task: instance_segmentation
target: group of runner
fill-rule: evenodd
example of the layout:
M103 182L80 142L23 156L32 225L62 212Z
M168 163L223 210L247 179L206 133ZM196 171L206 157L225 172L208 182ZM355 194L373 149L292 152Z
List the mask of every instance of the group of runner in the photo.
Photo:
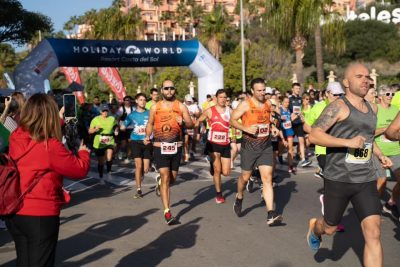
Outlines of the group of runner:
M237 193L232 207L236 215L241 218L244 192L254 171L258 169L262 184L262 195L266 205L268 226L282 222L282 216L275 211L274 202L273 176L276 159L282 145L288 149L288 172L295 173L293 146L295 136L299 145L300 167L312 164L307 158L307 140L316 145L315 151L320 168L316 175L324 181L324 194L321 199L323 206L323 217L310 219L307 239L310 249L319 250L322 234L333 234L337 229L348 203L352 202L361 225L365 240L364 261L365 266L382 266L382 248L380 242L380 215L382 211L378 190L382 191L386 177L379 174L391 169L399 181L400 165L400 143L391 139L399 140L399 121L398 110L390 107L390 99L395 94L390 87L379 88L380 103L376 105L364 99L368 94L371 83L368 69L360 64L351 64L346 70L343 81L344 91L338 82L329 83L325 92L326 99L311 107L303 103L308 99L299 95L300 84L294 84L292 88L294 97L282 99L282 103L266 96L266 83L261 77L251 80L251 96L243 95L232 110L227 93L223 88L217 91L214 98L209 100L205 109L194 108L192 96L187 95L183 104L176 99L176 89L172 80L164 80L160 91L162 99L146 109L146 95L140 94L135 96L136 109L126 117L120 129L122 131L129 127L133 129L130 137L132 156L135 160L136 198L142 197L141 182L150 165L150 159L154 162L159 172L156 189L161 198L166 223L170 225L178 221L170 211L171 186L176 180L181 160L188 161L195 146L189 146L188 140L199 140L202 125L207 122L205 152L209 155L210 171L215 185L216 203L224 203L221 175L229 176L236 153L240 150L241 173L237 181ZM115 119L107 119L107 106L101 106L101 115L92 120L88 133L96 133L94 144L96 154L99 158L99 177L103 177L104 156L108 172L111 170L113 141L112 134L118 124ZM390 199L385 205L385 210L392 214L397 210L396 201L399 196L400 186L397 182ZM377 177L382 179L377 185Z

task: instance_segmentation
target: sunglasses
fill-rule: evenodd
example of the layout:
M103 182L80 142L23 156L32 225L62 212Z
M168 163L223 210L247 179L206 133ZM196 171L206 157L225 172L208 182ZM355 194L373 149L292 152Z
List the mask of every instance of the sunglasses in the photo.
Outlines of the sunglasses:
M391 96L392 97L396 94L394 93L387 92L386 94L385 92L385 96L390 97Z
M332 94L333 96L337 97L341 97L345 94Z
M163 87L163 90L175 90L175 87L171 86L169 87Z

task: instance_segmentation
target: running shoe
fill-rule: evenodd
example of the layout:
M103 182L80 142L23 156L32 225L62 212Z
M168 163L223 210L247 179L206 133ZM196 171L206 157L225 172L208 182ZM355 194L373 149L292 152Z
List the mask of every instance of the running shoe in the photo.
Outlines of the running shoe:
M295 167L290 168L292 169L292 173L296 175L297 173L297 168Z
M316 235L313 230L314 226L316 222L316 218L312 218L309 222L309 227L307 235L307 243L311 250L316 251L321 247L321 243L322 241L321 237Z
M235 213L238 217L241 217L242 213L241 215L242 205L243 199L240 199L236 197L233 207L233 209Z
M319 200L321 204L321 212L323 216L324 214L324 196L322 193L319 198Z
M215 199L216 203L219 204L225 203L225 198L221 195L223 194L217 194L216 198Z
M288 173L292 173L293 171L291 167L288 168Z
M299 165L302 167L306 167L312 164L312 161L308 160L309 159L305 159L301 161L300 160Z
M138 199L143 197L143 196L142 192L139 188L134 196L135 199Z
M159 174L156 178L156 183L155 192L157 196L160 196L160 191L161 177Z
M383 207L383 211L391 215L394 219L399 220L399 214L400 216L397 205L394 205L396 204L390 205L387 201Z
M165 220L167 225L171 225L175 223L176 222L176 218L172 216L171 212L169 211L165 213L164 216Z
M253 191L254 183L254 178L252 177L251 176L246 185L246 190L250 193L254 192Z
M274 210L270 210L272 211L268 211L267 220L267 224L270 226L272 226L276 224L281 222L283 219L283 217L275 212Z
M345 232L345 228L343 224L338 224L337 227L336 232Z
M314 173L314 175L315 177L320 179L324 179L324 175L323 174L322 169L319 168L317 172Z
M129 164L130 163L130 159L128 158L127 158L122 162L125 164Z

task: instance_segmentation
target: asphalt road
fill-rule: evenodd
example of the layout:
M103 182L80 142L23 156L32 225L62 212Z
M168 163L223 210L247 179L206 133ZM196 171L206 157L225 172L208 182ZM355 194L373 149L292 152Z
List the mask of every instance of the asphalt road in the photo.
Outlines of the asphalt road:
M309 218L321 214L319 198L323 182L313 176L314 167L299 170L297 175L289 175L286 171L286 166L279 166L279 173L278 185L275 189L277 211L283 214L284 220L280 226L269 227L266 222L266 210L257 185L254 192L245 194L243 205L244 217L238 218L234 213L232 207L236 190L236 181L240 168L236 167L231 176L223 179L223 193L226 198L226 204L216 204L213 183L208 171L208 164L199 156L197 160L181 167L177 183L172 187L171 212L181 220L179 225L169 226L165 224L160 199L154 194L155 172L145 176L143 190L145 195L143 199L133 199L133 165L116 164L113 168L113 180L105 185L99 185L95 169L96 163L85 180L78 182L66 180L65 184L67 188L73 191L72 202L62 210L59 240L57 249L56 266L269 266L280 267L303 266L361 266L363 247L363 239L358 221L350 205L345 213L342 221L346 228L345 233L338 233L333 237L325 237L321 249L316 253L309 250L305 239ZM400 266L400 225L387 216L382 216L382 237L385 259L385 266ZM0 231L0 266L15 266L15 252L12 240L7 231ZM395 183L389 182L388 193Z

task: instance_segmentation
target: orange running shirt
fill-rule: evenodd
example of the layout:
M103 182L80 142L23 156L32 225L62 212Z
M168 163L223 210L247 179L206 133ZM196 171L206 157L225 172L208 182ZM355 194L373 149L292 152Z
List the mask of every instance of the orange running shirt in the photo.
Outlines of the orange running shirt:
M154 117L154 130L153 128L154 140L156 142L177 142L182 140L182 130L180 126L177 121L177 116L182 116L182 112L180 109L180 103L177 99L173 102L172 109L163 106L164 101L159 101L156 105L156 109Z
M253 135L243 131L243 146L245 149L258 150L264 150L270 143L271 106L267 100L262 107L257 107L253 100L247 100L250 109L242 115L242 124L245 126L249 126L256 125L259 127L257 133Z

